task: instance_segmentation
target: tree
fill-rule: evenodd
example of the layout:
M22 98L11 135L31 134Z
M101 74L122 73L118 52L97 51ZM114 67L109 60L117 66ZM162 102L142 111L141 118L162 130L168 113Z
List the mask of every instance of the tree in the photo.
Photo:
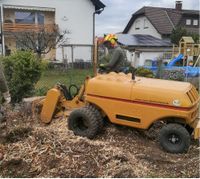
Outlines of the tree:
M60 46L61 45L66 42L67 38L66 39L66 34L70 34L69 33L67 30L62 32L59 29L57 25L54 25L49 28L44 26L40 26L37 28L32 30L20 32L17 32L13 33L14 37L15 37L18 44L21 48L21 50L30 50L37 54L37 56L40 60L42 54L47 54L53 49Z
M200 36L199 35L199 34L187 32L187 30L181 27L177 27L176 29L173 29L171 36L171 42L174 44L179 45L179 42L183 36L191 36L193 39L195 43L199 43Z
M195 43L199 43L200 41L200 35L195 33L188 33L188 36L191 36L193 39Z
M171 42L174 44L179 45L179 42L183 36L187 36L187 32L186 29L185 29L181 27L177 27L176 29L173 29L171 36Z

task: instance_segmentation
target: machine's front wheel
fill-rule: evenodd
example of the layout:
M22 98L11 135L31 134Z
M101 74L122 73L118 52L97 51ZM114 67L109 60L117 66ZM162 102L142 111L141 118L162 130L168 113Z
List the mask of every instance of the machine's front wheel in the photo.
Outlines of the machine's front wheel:
M100 132L104 126L104 120L101 113L99 109L97 109L94 105L88 104L87 103L86 108L87 108L95 114L93 115L95 115L98 122L98 131Z
M73 111L70 115L68 119L68 128L73 131L75 135L77 135L89 138L90 139L94 138L96 135L98 131L99 123L98 119L97 119L95 114L94 111L93 111L86 107L82 107L84 108L77 109Z
M160 136L159 138L160 144L167 152L174 153L183 153L188 151L190 144L191 137L190 136L189 132L183 126L179 124L175 124L171 123L171 124L166 125L162 128L160 132Z

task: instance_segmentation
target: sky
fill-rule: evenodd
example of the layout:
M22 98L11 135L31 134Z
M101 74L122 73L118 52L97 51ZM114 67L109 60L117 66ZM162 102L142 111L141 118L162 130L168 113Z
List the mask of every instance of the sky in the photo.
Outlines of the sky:
M133 13L135 12L144 6L164 7L171 8L175 8L175 1L177 0L101 0L106 6L106 7L102 13L103 14L97 15L96 16L96 35L99 36L104 35L102 34L113 33L122 32L128 23ZM189 9L198 10L200 9L199 4L200 4L200 0L182 0L183 4L183 9Z

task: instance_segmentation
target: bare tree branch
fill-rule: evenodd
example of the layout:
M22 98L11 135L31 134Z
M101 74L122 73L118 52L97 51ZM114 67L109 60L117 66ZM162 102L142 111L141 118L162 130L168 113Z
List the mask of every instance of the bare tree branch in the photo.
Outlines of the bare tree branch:
M51 50L59 47L66 42L68 38L65 36L70 33L70 32L66 30L62 32L59 29L57 25L55 25L51 28L48 28L44 26L41 27L37 29L29 30L31 31L19 32L14 32L13 35L15 38L19 46L21 46L22 49L27 50L27 49L37 53L38 57L41 57L42 54L48 54Z

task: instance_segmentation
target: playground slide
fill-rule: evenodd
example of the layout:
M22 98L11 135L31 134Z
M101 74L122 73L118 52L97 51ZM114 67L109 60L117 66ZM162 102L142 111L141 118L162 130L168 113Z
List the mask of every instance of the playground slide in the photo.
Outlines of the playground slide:
M171 67L175 66L176 62L177 62L183 59L185 57L183 56L185 55L181 54L177 57L176 57L170 62L169 63L167 66L167 67Z

